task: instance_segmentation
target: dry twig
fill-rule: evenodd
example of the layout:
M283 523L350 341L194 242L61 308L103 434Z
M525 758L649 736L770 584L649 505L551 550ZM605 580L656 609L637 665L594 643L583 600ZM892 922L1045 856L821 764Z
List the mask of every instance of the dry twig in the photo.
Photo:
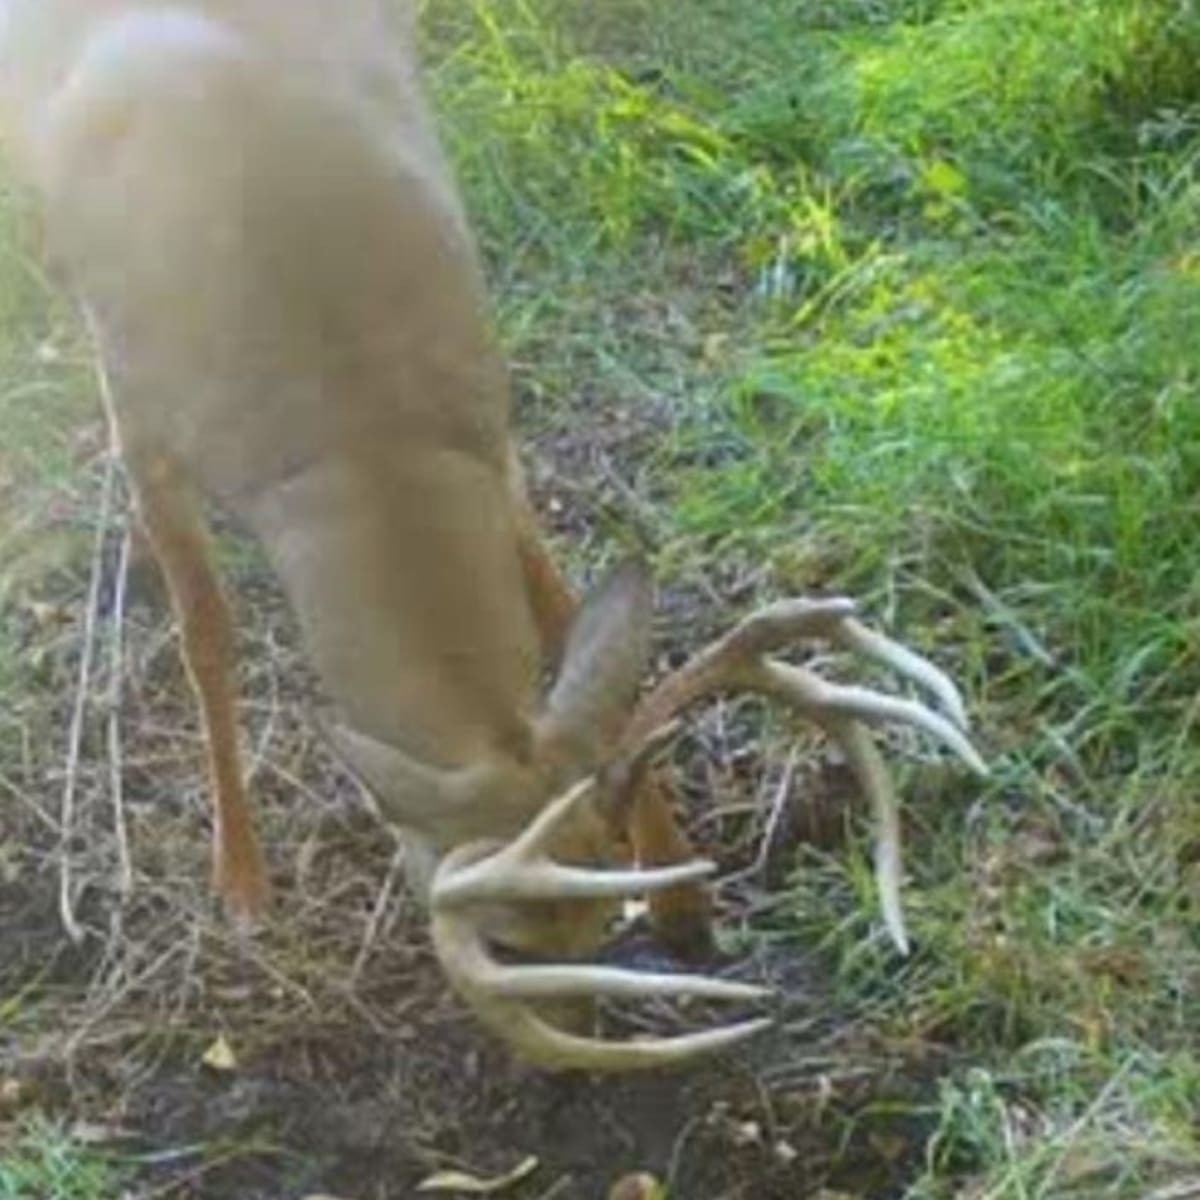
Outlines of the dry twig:
M68 937L77 944L83 939L83 931L75 916L72 877L71 844L74 828L80 749L91 680L101 588L104 571L104 552L116 484L117 452L114 445L108 453L103 479L93 544L92 566L76 689L69 731L60 814L60 852L59 907L61 920Z
M124 802L123 777L123 746L121 728L121 707L124 667L124 649L123 632L131 542L130 530L126 529L121 544L110 619L109 668L107 710L107 734L109 761L110 792L117 849L118 873L118 893L126 900L132 892L133 875Z

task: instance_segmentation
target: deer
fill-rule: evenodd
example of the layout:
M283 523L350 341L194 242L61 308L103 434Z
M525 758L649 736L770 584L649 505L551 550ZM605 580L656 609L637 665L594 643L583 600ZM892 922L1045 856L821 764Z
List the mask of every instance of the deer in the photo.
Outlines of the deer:
M641 971L594 962L626 900L645 895L666 938L702 937L712 917L705 881L715 872L680 829L663 757L687 708L725 691L755 691L814 721L841 745L880 821L876 868L886 924L903 950L897 800L869 726L893 721L919 728L982 774L958 689L932 662L859 622L850 599L785 599L758 610L647 689L654 599L648 568L628 559L578 600L551 556L523 479L509 381L491 322L483 264L420 77L412 3L366 0L0 0L0 105L10 162L38 200L51 253L79 304L100 366L101 395L139 519L166 580L204 736L212 802L213 887L235 917L256 918L268 900L267 871L243 787L233 684L234 624L213 560L206 504L229 509L258 541L287 598L332 715L320 720L326 742L405 841L407 883L428 909L433 949L449 983L482 1024L520 1058L549 1070L623 1071L671 1066L735 1046L773 1023L769 1015L633 1042L596 1037L594 1010L599 998L684 997L748 1004L769 1000L770 989L713 974ZM809 636L877 661L928 694L930 702L829 682L778 655Z

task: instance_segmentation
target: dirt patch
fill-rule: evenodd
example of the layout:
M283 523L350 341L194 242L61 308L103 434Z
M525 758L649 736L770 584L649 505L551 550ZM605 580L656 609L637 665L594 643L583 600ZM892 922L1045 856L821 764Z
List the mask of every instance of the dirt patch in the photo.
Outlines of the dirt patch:
M279 945L239 957L200 917L197 936L214 939L198 957L183 954L120 996L107 987L97 1008L96 983L105 970L102 949L67 955L78 977L59 971L60 1005L45 1001L38 1029L8 1040L6 1072L21 1079L28 1103L88 1130L88 1136L141 1161L132 1195L277 1200L323 1193L352 1199L409 1197L432 1171L453 1167L500 1175L531 1154L540 1164L525 1182L505 1193L521 1200L552 1196L600 1198L625 1171L648 1170L671 1182L673 1196L701 1199L793 1200L829 1185L871 1198L898 1195L928 1132L916 1113L923 1090L903 1057L875 1043L858 1024L843 1024L814 965L788 950L738 961L737 976L775 982L784 993L780 1028L745 1050L701 1069L614 1079L542 1073L519 1066L484 1036L444 986L430 957L407 941L422 936L415 912L372 965L348 982L346 960L312 987L296 969L286 978ZM220 1032L237 1058L229 1071L204 1066L202 1054ZM668 1027L665 1013L642 1014L638 1029ZM53 902L41 906L45 929L56 926ZM630 1023L610 1018L608 1033L630 1033ZM274 924L261 932L267 942L280 933Z
M123 948L98 935L81 949L63 946L50 876L26 896L21 935L60 945L50 973L36 969L33 956L6 967L5 994L23 979L29 994L29 1022L6 1037L4 1075L20 1081L24 1105L86 1129L88 1137L140 1162L132 1195L277 1200L321 1193L357 1200L408 1197L430 1173L450 1166L499 1175L530 1154L540 1160L536 1172L507 1194L522 1200L552 1195L602 1198L619 1174L641 1168L672 1182L672 1195L696 1200L801 1198L829 1185L874 1198L898 1195L928 1132L919 1116L922 1069L837 1010L816 965L789 948L747 956L732 964L736 976L770 982L781 988L780 1027L743 1051L700 1069L617 1079L541 1073L519 1066L483 1034L446 988L425 946L421 917L400 894L387 902L388 937L363 958L364 905L350 886L338 928L335 909L310 903L315 891L329 899L358 873L382 889L391 866L386 837L369 846L333 836L314 851L324 863L305 884L279 888L279 915L241 945L198 905L167 915L142 901L125 909ZM705 1013L640 1012L632 1019L609 1013L606 1031L614 1035L699 1025ZM202 1059L220 1035L235 1057L230 1070L213 1069ZM635 942L620 957L662 968L661 955Z
M813 1099L765 1086L746 1060L677 1077L607 1081L538 1075L514 1067L480 1044L475 1031L446 1024L432 1028L424 1021L419 1048L373 1037L302 1037L235 1081L197 1084L193 1073L163 1074L143 1094L143 1111L133 1112L169 1141L236 1139L275 1143L278 1152L260 1151L213 1169L185 1195L273 1197L323 1190L346 1196L408 1196L435 1167L467 1166L484 1174L504 1172L530 1153L539 1157L539 1168L513 1195L532 1199L549 1194L602 1198L617 1175L635 1168L652 1170L671 1181L674 1196L796 1198L831 1178L881 1196L900 1184L907 1162L887 1161L878 1127L840 1148L841 1165L833 1163L827 1138L816 1136L810 1121Z

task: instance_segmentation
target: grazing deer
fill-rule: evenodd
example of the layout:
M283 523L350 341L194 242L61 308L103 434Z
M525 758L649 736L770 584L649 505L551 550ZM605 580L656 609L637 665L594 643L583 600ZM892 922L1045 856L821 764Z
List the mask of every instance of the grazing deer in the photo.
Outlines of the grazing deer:
M860 721L896 719L922 726L981 769L963 734L962 706L951 683L925 661L854 622L848 601L786 602L757 614L636 701L648 654L651 596L644 571L624 565L577 607L543 547L515 460L506 376L491 339L477 253L417 79L410 5L364 0L0 0L0 102L15 164L40 194L51 244L82 302L103 366L105 400L140 516L168 582L208 747L214 811L215 887L234 910L253 915L265 901L265 870L243 792L230 676L232 633L200 514L203 496L233 509L260 539L299 620L303 642L338 717L326 730L336 751L407 837L410 882L431 908L434 948L451 982L479 1017L516 1051L545 1066L623 1069L666 1064L729 1045L763 1027L763 1020L637 1043L609 1043L555 1022L564 1002L603 996L689 995L746 1001L762 989L697 975L652 975L589 965L623 896L655 894L661 923L702 928L707 914L699 882L712 865L695 860L646 764L678 710L720 688L752 688L784 700L839 738L884 819L880 873L886 918L900 940L894 806L884 770ZM888 663L941 698L946 717L912 702L832 684L770 657L770 651L812 632ZM496 946L543 962L497 959Z

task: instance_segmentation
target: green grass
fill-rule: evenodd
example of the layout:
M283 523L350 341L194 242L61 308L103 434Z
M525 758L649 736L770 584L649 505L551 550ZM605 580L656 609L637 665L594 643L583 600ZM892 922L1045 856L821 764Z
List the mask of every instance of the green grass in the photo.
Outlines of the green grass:
M820 946L842 999L888 1040L945 1063L928 1112L936 1127L912 1200L1168 1200L1171 1180L1200 1176L1200 413L1200 16L1191 0L737 0L425 0L425 31L441 118L487 253L503 337L521 389L524 427L534 435L619 410L651 412L667 425L630 462L661 575L734 578L739 567L768 567L770 590L841 589L952 670L964 686L995 776L980 790L927 762L900 772L909 825L907 911L918 950L901 969L879 932L864 836L853 853L805 853L777 918L778 934ZM5 424L4 489L34 499L59 492L72 469L71 429L88 385L67 324L27 254L26 218L6 196L0 228L0 418ZM0 1197L105 1195L88 1173L108 1169L42 1134L0 1158ZM46 1191L54 1162L80 1180ZM3 562L21 541L5 529Z
M0 1141L0 1200L114 1200L119 1194L124 1171L109 1156L100 1154L64 1129L43 1121L28 1122L11 1141Z
M0 603L6 623L13 614L9 603L26 585L70 564L88 537L88 501L80 502L78 487L81 461L85 461L83 432L96 429L97 412L91 362L61 291L48 280L33 251L38 243L36 223L24 198L0 178L0 428L4 429L0 466ZM0 696L8 691L18 674L12 660L12 636L0 636ZM92 437L96 449L103 449L104 441Z
M996 776L968 812L961 788L927 767L909 771L910 917L920 948L903 971L880 938L865 856L806 857L780 927L825 947L844 995L893 1036L951 1046L972 1062L943 1078L936 1136L913 1197L1135 1197L1200 1167L1200 921L1197 910L1200 671L1200 83L1200 16L1183 0L757 3L529 0L461 5L428 0L427 22L443 119L489 255L506 340L536 429L582 389L592 404L669 406L671 422L635 481L654 502L659 567L666 573L767 562L776 588L845 587L954 669L967 687Z
M0 179L0 418L6 431L0 486L26 495L39 486L60 486L72 476L71 429L83 406L92 401L92 368L60 288L47 278L34 253L39 241L36 223L23 199Z

